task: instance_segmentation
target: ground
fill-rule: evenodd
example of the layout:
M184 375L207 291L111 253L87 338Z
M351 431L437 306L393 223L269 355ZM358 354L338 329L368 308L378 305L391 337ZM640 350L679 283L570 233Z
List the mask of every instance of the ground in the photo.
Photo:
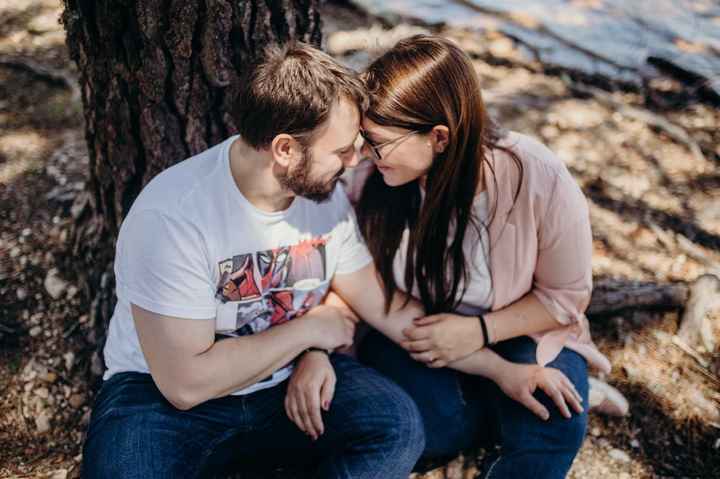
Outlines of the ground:
M81 292L67 266L74 254L68 240L88 173L81 105L62 77L74 78L75 70L66 50L63 31L57 20L62 6L55 0L20 0L0 6L0 393L0 477L76 477L95 383L90 372L94 342L85 291ZM594 238L594 276L663 282L692 280L704 273L720 274L720 115L716 108L682 95L682 85L671 79L654 87L677 100L670 105L658 104L642 92L617 91L604 96L583 90L567 75L543 72L542 65L518 63L514 43L505 37L432 27L458 41L472 56L481 75L486 101L505 127L539 137L565 161L589 198ZM593 335L614 366L607 379L630 399L630 415L622 419L591 414L588 435L570 473L570 478L720 477L720 353L697 349L689 355L673 343L680 311L632 311L592 321ZM351 63L361 64L374 53L354 46L353 41L375 35L381 39L426 27L404 25L391 32L359 12L328 6L323 14L326 25L326 43L331 52ZM473 454L421 477L472 477L475 459ZM637 110L679 127L688 137L682 139ZM711 312L717 334L720 315Z

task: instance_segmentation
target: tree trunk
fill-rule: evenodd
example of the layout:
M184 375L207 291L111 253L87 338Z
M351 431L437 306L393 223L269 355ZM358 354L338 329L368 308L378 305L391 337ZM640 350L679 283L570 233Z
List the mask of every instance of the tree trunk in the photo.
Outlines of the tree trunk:
M297 39L319 46L321 38L318 0L251 0L231 2L224 0L65 0L62 21L66 29L68 50L79 71L79 81L83 104L90 165L89 189L77 199L72 210L76 220L73 237L72 267L91 305L90 318L92 329L89 339L96 347L92 370L97 377L102 371L100 350L115 302L113 268L114 247L120 224L142 187L162 170L218 143L237 131L229 114L243 68L267 45Z

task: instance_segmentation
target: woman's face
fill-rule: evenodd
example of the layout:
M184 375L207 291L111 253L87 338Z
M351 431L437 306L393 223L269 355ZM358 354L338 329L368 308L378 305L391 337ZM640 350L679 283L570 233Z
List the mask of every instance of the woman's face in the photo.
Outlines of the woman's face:
M430 134L414 133L410 130L398 127L382 126L365 117L362 121L362 134L374 145L378 146L379 159L373 154L367 141L363 144L362 150L363 156L373 159L388 186L399 186L420 178L422 183L432 163L434 155L434 145Z

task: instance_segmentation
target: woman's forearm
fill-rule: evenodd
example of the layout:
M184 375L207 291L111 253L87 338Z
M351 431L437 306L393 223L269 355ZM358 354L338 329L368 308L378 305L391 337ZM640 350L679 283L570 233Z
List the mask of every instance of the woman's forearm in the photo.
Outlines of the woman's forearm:
M495 343L516 337L529 335L557 328L563 326L550 313L532 292L528 293L517 301L499 310L484 314L491 342Z
M467 374L482 376L491 380L497 383L499 379L510 363L494 351L488 348L483 348L462 359L450 363L447 367L454 369Z

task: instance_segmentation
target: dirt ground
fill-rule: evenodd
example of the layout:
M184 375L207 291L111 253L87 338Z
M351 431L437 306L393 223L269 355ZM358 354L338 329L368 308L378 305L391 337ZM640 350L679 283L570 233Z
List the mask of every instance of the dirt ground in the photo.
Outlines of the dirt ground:
M57 22L61 7L58 0L20 0L0 4L0 477L78 477L82 440L92 402L91 353L94 348L88 304L65 265L73 259L67 238L88 173L81 104L69 87L76 72L68 57L62 28ZM488 105L504 126L539 137L565 161L589 197L594 235L594 276L656 281L691 281L705 273L720 274L720 113L713 107L684 95L681 84L670 78L656 82L655 97L641 92L588 93L567 75L544 73L541 65L517 63L516 46L507 37L432 27L458 41L475 59ZM631 311L592 322L594 338L613 363L613 371L606 379L630 399L630 415L622 419L591 414L586 441L571 470L571 478L720 477L720 353L697 348L691 356L673 343L680 312ZM367 48L369 37L380 42L424 27L401 25L393 31L360 13L329 6L324 13L327 49L351 64L361 65L375 53ZM423 477L472 477L474 456L430 472ZM711 312L716 334L720 332L720 311ZM671 133L664 124L676 125L687 137ZM468 463L465 473L456 472L463 461Z

